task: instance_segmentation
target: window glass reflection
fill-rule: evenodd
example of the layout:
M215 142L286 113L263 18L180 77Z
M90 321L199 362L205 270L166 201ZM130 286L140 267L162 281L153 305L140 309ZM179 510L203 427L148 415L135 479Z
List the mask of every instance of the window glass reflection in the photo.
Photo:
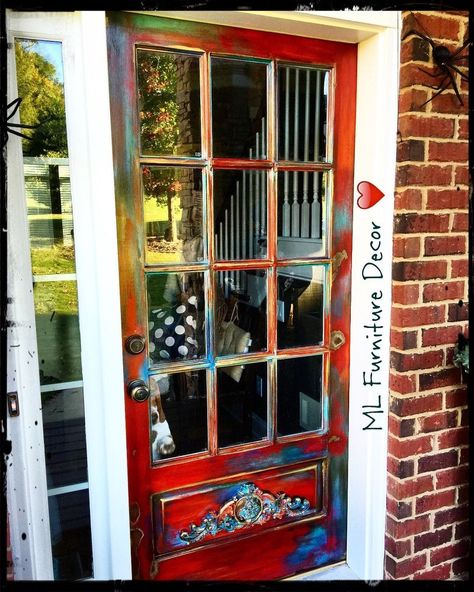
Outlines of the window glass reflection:
M196 157L201 157L200 106L199 75L199 57L151 50L137 50L137 79L138 91L141 147L142 154L151 155L170 155Z
M62 487L78 482L82 483L87 482L87 464L83 394L82 387L51 391L47 390L41 393L42 410L46 464L47 482L48 488Z
M225 260L261 259L267 257L267 171L253 170L242 171L216 170L214 174L214 207L215 247L216 259Z
M234 270L217 272L215 327L216 355L220 356L244 354L250 352L266 350L267 346L266 334L267 330L267 271L258 269L249 270Z
M202 173L200 169L168 167L153 167L149 166L143 168L142 174L144 201L144 215L146 238L146 247L145 256L147 264L190 263L203 261L203 206Z
M150 440L152 461L156 462L162 459L180 456L207 450L207 410L206 387L206 370L199 370L172 374L159 374L150 376Z
M308 257L319 257L325 254L324 217L324 211L323 204L327 197L327 174L319 172L285 171L278 174L278 227L277 250L279 257L288 259Z
M212 57L211 62L213 150L215 157L262 159L267 157L267 64L234 59Z
M279 82L279 160L312 162L316 161L323 162L327 160L326 154L327 148L327 106L329 75L328 71L307 68L287 66L280 66L278 70Z
M54 578L61 580L74 580L92 577L92 554L89 498L88 489L65 493L48 497L52 547Z
M287 359L278 361L277 380L277 431L279 436L294 434L316 430L322 427L322 367L323 356L313 356Z
M231 366L217 369L218 430L218 439L219 447L222 447L267 439L267 363L258 363L239 366Z
M283 267L278 270L277 317L278 349L321 344L323 340L324 316L324 290L325 268L321 266L311 266L299 266Z
M82 380L82 375L77 290L76 281L48 281L34 284L34 293L39 364L40 372L40 381L42 385Z
M151 364L168 361L197 359L206 355L204 335L204 273L157 273L147 274L148 309L149 331L149 355Z

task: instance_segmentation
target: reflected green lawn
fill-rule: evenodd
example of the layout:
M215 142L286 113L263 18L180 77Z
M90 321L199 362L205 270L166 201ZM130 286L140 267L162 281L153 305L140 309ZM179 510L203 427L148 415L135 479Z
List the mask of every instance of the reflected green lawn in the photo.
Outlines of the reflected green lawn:
M32 270L34 275L62 274L75 273L74 250L74 246L55 245L46 247L32 248L31 250Z
M41 282L34 285L34 294L36 317L36 327L38 343L38 352L41 380L41 384L47 384L80 380L82 376L81 365L81 350L78 313L77 289L75 281L65 281L61 282Z

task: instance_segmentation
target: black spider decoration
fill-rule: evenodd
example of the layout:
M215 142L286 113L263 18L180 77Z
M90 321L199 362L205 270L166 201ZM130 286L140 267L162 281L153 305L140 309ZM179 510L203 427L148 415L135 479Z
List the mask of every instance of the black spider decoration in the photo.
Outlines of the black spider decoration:
M16 113L17 112L22 101L22 98L19 97L7 105L7 113L5 116L5 124L1 127L3 127L2 141L2 146L5 146L8 140L8 133L11 133L20 137L27 139L31 139L30 137L12 128L27 129L35 129L38 125L30 125L13 123L9 122ZM14 109L8 115L8 111L12 108Z
M437 91L431 98L424 102L421 106L422 107L444 91L451 85L461 105L464 105L457 86L453 72L458 73L463 80L468 80L468 76L459 69L456 64L464 60L468 60L468 55L460 55L471 43L468 38L462 46L453 53L446 46L436 43L427 35L421 33L411 28L403 37L402 41L411 35L415 35L428 42L432 49L433 60L438 70L432 73L419 67L419 70L433 78L443 77L438 86L432 86L431 88Z

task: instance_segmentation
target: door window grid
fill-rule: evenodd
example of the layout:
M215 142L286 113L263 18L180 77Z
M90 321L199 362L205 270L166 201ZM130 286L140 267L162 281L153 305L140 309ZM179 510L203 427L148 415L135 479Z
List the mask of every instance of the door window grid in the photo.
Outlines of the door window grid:
M327 426L327 388L329 357L328 343L330 298L328 292L330 269L329 247L331 234L327 222L329 215L328 206L332 193L333 166L331 162L332 140L332 74L330 69L303 65L293 66L283 65L287 72L290 67L303 72L307 69L325 74L328 93L325 158L321 161L309 164L305 147L304 162L276 159L278 117L276 111L277 102L275 87L278 82L277 71L278 61L266 62L268 87L267 98L268 125L266 131L268 154L267 159L256 162L251 160L253 153L249 154L249 161L238 158L222 158L212 155L211 81L210 62L213 57L203 53L200 57L201 107L201 134L204 159L181 157L155 157L143 156L139 158L141 166L185 166L203 167L203 206L208 215L204 217L204 231L207 256L200 264L161 264L146 265L145 273L176 271L182 272L202 270L205 276L205 327L208 356L205 360L165 363L150 367L150 375L164 371L170 375L191 369L207 369L209 442L208 454L216 454L218 449L216 424L217 392L216 371L225 367L259 363L265 361L268 367L268 441L273 442L277 433L276 401L277 365L278 360L304 357L318 354L322 355L322 420L319 432ZM234 171L238 169L247 174L260 171L267 174L267 211L268 247L266 258L239 260L223 257L214 222L214 184L216 171ZM216 302L215 277L219 273L232 273L252 268L266 269L268 274L267 310L268 314L267 341L267 351L239 355L235 353L224 357L216 355L214 324ZM323 256L303 256L283 259L277 257L277 223L270 224L272 220L277 221L277 173L304 177L306 186L306 174L326 173L326 193L321 202L321 236L325 245ZM288 266L309 266L313 264L324 267L325 296L323 302L324 336L321 344L277 350L276 329L277 273ZM277 438L283 440L301 437L302 433ZM250 62L255 60L234 56L226 58ZM239 449L247 447L246 443L236 445ZM249 446L258 446L258 442L251 442Z

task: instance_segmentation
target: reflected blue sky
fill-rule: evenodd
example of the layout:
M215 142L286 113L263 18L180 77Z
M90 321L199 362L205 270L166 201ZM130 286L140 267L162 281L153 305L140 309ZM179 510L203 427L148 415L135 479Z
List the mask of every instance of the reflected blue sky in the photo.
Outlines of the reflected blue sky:
M64 84L64 79L62 57L62 43L57 41L35 40L26 40L35 42L35 46L30 49L37 53L52 64L56 70L56 80L62 84ZM19 40L23 42L23 39Z

